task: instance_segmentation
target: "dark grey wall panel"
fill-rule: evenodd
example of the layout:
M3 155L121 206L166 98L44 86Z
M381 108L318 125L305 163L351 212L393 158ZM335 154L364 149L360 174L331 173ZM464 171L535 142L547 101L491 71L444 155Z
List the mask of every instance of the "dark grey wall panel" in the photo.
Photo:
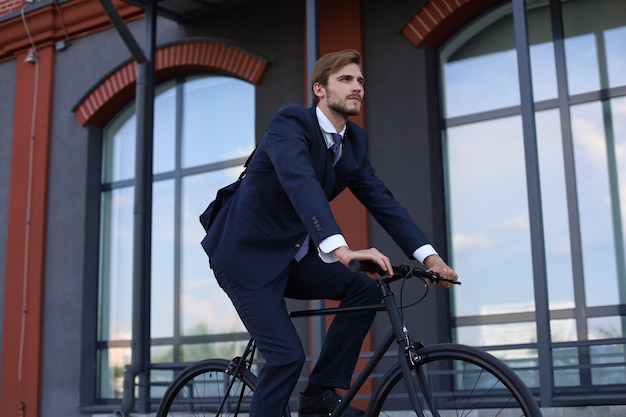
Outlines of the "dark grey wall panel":
M366 121L370 139L370 156L379 176L385 181L396 197L407 209L429 238L437 250L445 258L446 242L441 150L439 135L435 52L427 47L416 48L400 31L410 15L416 11L414 2L381 2L373 0L367 0L363 2L365 76L366 80ZM420 320L419 315L424 313L431 317L445 318L448 314L448 291L434 287L425 301L407 313L407 322L414 335L425 342L445 341L449 336L447 321ZM395 263L407 263L406 257L379 226L372 219L371 226L371 236L372 244L387 253ZM378 317L379 328L384 329L383 318ZM377 337L382 337L385 332L375 332ZM416 286L411 286L416 293Z
M93 86L113 69L129 58L129 53L116 32L112 29L74 40L69 48L56 54L56 64L54 89L48 201L44 311L42 394L41 408L43 417L60 415L77 416L81 389L81 367L86 366L95 369L95 361L90 364L81 362L84 358L82 351L85 336L81 330L84 315L88 313L93 319L92 326L96 326L95 311L84 311L83 306L84 286L97 286L97 275L85 276L85 250L94 239L98 239L97 233L89 233L87 207L90 182L98 181L99 177L89 178L90 163L100 163L89 159L89 142L88 129L80 126L71 109ZM136 22L131 25L133 32L141 34L142 22ZM96 298L89 303L92 310L96 309Z

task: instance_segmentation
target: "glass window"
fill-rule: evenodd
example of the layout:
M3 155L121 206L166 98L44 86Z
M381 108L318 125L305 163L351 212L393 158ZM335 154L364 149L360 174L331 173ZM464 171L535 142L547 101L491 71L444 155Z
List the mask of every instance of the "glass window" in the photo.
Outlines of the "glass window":
M218 188L234 180L243 168L243 164L255 145L255 90L252 84L231 77L210 75L199 75L164 82L156 88L154 131L152 226L150 247L152 259L151 274L151 362L177 362L196 359L208 351L233 347L239 343L237 333L245 330L229 300L216 283L200 243L204 233L197 217L215 195ZM101 238L98 351L98 398L121 398L124 366L130 363L130 342L132 333L133 223L136 116L132 102L114 118L104 130L103 151ZM154 381L171 380L171 371L160 370L150 373ZM218 346L212 341L218 333L221 342Z
M551 309L560 309L573 308L575 303L572 273L572 260L569 224L569 217L563 214L568 213L565 173L565 164L563 154L562 136L560 126L559 112L555 109L535 113L536 128L541 189L544 222L544 237L546 245L546 267L548 282L549 305Z
M591 346L590 352L592 363L592 380L594 385L599 385L622 384L626 383L626 366L624 362L626 355L623 344L607 344L609 345Z
M626 2L618 0L603 0L597 1L581 0L563 2L562 8L565 43L566 63L569 93L576 94L599 90L601 88L618 87L626 84L626 58L623 46L626 39L626 27L624 22L626 14Z
M104 192L102 198L101 259L101 276L107 276L107 281L100 280L100 302L99 335L100 340L123 339L130 339L131 331L132 259L133 247L132 237L133 231L133 187L122 187L121 188Z
M175 291L174 283L175 269L175 215L175 181L171 179L156 181L153 185L152 230L152 272L151 280L156 284L151 286L151 338L174 337L174 299L172 295Z
M490 13L455 35L440 53L443 77L441 81L445 117L450 118L521 105L515 45L513 19L510 2ZM533 93L536 101L552 99L557 97L556 69L553 50L550 19L545 7L538 7L536 1L529 11L527 18L529 29L530 53L533 72Z
M610 187L607 154L607 143L605 135L605 122L603 116L603 103L596 101L571 107L571 121L574 144L576 175L578 190L578 204L580 215L584 275L590 279L585 280L586 303L590 306L618 304L618 287L615 245L614 220L612 213L612 197ZM601 267L602 271L602 284L601 287L593 277Z
M516 68L517 63L514 51L497 51L454 61L447 62L444 67L445 91L445 110L448 117L458 116L512 106L519 104L519 92Z
M158 86L155 93L154 124L154 141L153 172L156 174L166 172L172 172L175 168L175 150L176 142L171 139L176 137L176 104L178 90L175 86L175 80L164 83Z
M456 315L463 316L507 313L534 310L527 196L525 186L524 152L519 116L469 124L449 128L446 133L445 145L447 152L449 218L455 267L466 277L481 277L470 281L463 291L454 291L454 310Z
M131 106L119 114L111 123L105 135L104 146L103 171L103 177L102 179L105 183L129 179L134 177L135 147L134 142L136 128L136 119L134 110Z
M606 50L607 66L608 79L609 83L608 87L616 87L626 85L626 54L623 53L623 49L626 42L626 29L622 21L622 26L611 29L604 30L604 42Z
M580 364L579 357L579 352L577 348L559 348L553 350L554 384L557 387L576 387L580 386L580 373L578 368Z
M457 339L459 343L476 346L497 346L507 344L519 344L536 342L536 322L515 322L517 323L495 324L475 326L467 326L457 329ZM499 355L503 357L507 355Z
M592 318L588 319L588 338L591 340L610 339L623 337L625 334L626 324L626 320L615 316L613 317L608 317Z
M181 278L180 282L181 290L181 334L188 335L226 333L246 331L235 312L230 301L220 288L216 287L214 279L206 279L210 272L207 268L207 257L199 243L204 236L202 229L198 227L198 214L202 212L218 188L236 180L242 170L241 165L234 168L187 176L183 179L182 186L183 195L181 205L182 212L186 213L181 220ZM202 199L197 196L207 196Z
M560 26L546 0L527 1L528 43L516 44L511 2L504 2L461 29L440 51L440 64L446 187L451 262L465 283L452 293L452 315L460 319L453 333L456 342L496 348L495 354L513 365L525 361L538 363L538 355L550 351L553 370L522 369L526 382L551 370L555 387L624 384L624 341L626 316L608 316L624 309L626 302L626 89L626 2L618 0L570 0L556 3L561 6L563 38L555 38L551 28ZM536 318L550 321L549 334L537 335L539 327L528 321L528 316L547 301L551 317ZM529 48L531 77L518 77L516 48ZM519 90L532 87L537 112L521 111ZM527 182L527 169L538 169L540 190ZM545 281L535 288L534 266L541 260L538 270L545 270ZM528 205L541 208L541 220L530 220ZM521 122L532 119L536 135L524 133ZM557 65L555 49L563 41L565 60ZM533 256L539 248L545 249L544 258ZM532 86L519 85L524 79L532 79ZM537 155L525 154L536 145ZM529 385L540 386L538 379ZM557 75L557 67L566 71Z
M600 79L598 69L598 63L595 38L594 34L585 34L569 37L565 40L566 60L566 65L568 73L568 86L570 94L578 94L600 89Z
M248 156L254 148L254 115L255 109L254 100L241 100L249 95L250 86L236 79L225 77L204 77L190 80L183 87L183 93L182 162L183 167L191 167L219 161Z
M573 341L577 340L577 336L576 321L572 319L556 319L550 321L551 339L554 342L566 342Z

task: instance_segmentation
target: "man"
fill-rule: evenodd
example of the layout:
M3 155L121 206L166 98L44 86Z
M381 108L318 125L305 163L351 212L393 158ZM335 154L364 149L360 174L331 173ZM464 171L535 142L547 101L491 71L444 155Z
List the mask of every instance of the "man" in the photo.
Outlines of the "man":
M296 383L305 358L303 348L286 309L284 298L341 300L341 306L365 305L380 302L380 295L374 278L358 272L352 272L346 267L352 259L375 261L385 271L392 271L389 259L375 248L350 250L332 213L328 202L348 187L409 257L421 261L429 268L450 279L457 279L456 273L439 257L422 232L375 174L367 156L368 140L364 130L347 119L360 113L364 94L364 80L360 55L356 51L348 50L325 55L316 62L312 72L312 87L314 106L308 109L295 105L286 105L273 118L252 159L239 189L218 216L202 243L219 284L229 296L266 362L259 375L251 406L251 417L276 417L283 410ZM309 378L309 385L300 396L299 417L327 416L341 400L336 388L347 389L364 339L375 314L366 312L339 315L333 320L320 356ZM342 415L354 417L363 415L363 411L350 407Z

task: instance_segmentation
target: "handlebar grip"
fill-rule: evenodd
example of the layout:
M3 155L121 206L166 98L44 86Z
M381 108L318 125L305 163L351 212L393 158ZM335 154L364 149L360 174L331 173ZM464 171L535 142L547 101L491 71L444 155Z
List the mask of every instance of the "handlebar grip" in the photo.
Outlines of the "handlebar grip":
M349 262L349 269L353 272L359 271L364 272L372 272L388 278L386 279L391 279L392 277L405 276L410 270L409 266L405 265L399 266L392 266L393 269L391 274L386 273L388 272L383 271L379 264L375 262L371 261L363 261L353 260Z
M366 261L350 260L348 268L349 266L350 271L355 272L359 271L364 272L373 272L377 273L382 274L383 272L381 268L377 263L370 261Z

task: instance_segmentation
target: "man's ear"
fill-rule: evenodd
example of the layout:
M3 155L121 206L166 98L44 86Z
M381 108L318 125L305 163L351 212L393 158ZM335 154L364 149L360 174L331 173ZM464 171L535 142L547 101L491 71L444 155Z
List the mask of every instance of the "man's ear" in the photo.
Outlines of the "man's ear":
M324 97L326 93L325 88L323 85L318 82L317 82L313 84L313 93L318 97Z

